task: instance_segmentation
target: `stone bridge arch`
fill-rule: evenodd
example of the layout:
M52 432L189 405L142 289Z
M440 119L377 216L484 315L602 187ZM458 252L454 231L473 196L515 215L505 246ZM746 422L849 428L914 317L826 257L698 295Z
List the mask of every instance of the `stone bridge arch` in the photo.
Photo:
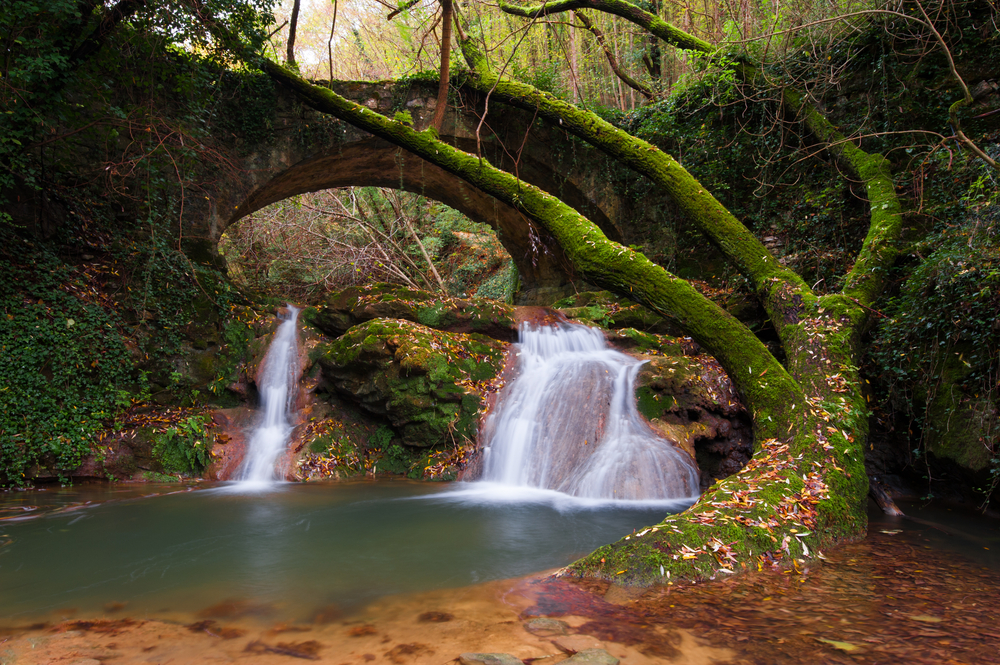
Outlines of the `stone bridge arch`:
M437 200L493 227L518 268L526 301L568 288L575 278L557 243L540 232L516 210L420 158L342 122L302 106L292 94L278 88L269 139L253 146L237 135L232 136L242 156L226 177L220 178L206 199L209 208L199 215L207 224L207 235L215 245L227 227L251 213L290 196L337 187L376 186L406 190ZM461 149L482 155L492 163L556 195L598 224L611 239L623 241L621 229L613 221L617 212L626 207L611 187L605 155L524 112L491 101L486 119L480 123L484 104L479 94L459 88L457 100L450 104L440 138ZM401 111L409 112L416 128L427 126L435 108L436 82L378 83L334 82L336 92L389 116Z

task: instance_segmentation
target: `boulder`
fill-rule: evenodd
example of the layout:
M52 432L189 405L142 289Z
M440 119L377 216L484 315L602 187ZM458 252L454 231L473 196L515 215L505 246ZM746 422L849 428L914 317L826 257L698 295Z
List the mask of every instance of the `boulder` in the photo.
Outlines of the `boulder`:
M621 299L608 291L587 291L573 295L558 301L553 305L565 317L585 324L594 325L609 329L633 328L646 332L658 334L681 335L680 329L662 316L641 305L626 299Z
M446 444L456 446L475 440L484 393L495 390L494 383L502 370L506 344L484 335L443 332L408 320L390 319L374 319L352 327L336 341L317 345L311 354L320 366L325 380L340 393L369 412L387 419L406 445L424 447Z
M371 286L351 287L329 295L318 308L303 313L304 320L328 335L338 337L355 325L375 319L401 319L418 323L442 331L465 333L478 333L508 342L516 340L517 333L513 307L499 301L480 298L461 299L388 284L376 284Z

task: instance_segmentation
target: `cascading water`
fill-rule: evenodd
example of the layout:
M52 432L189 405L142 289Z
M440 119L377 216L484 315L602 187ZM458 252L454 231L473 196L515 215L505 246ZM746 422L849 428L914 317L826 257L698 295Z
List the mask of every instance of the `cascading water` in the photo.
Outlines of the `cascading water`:
M557 490L574 496L597 499L650 500L690 498L698 493L698 474L690 457L656 434L635 410L634 383L642 362L608 347L601 331L576 324L545 326L521 324L518 352L518 375L503 391L498 406L484 427L485 453L482 480L511 485Z
M295 410L296 392L295 388L298 377L298 353L296 321L299 310L290 306L283 322L278 327L264 360L258 383L261 407L260 420L249 440L243 464L236 479L245 482L257 484L269 483L279 479L275 463L286 447L289 436L293 428L292 419Z

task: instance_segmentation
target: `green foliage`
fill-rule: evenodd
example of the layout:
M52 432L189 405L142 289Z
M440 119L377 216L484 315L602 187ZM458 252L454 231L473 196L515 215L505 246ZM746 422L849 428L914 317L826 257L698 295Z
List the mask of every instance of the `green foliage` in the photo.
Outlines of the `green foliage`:
M268 144L273 136L275 110L277 106L277 92L274 82L267 76L259 72L235 71L225 69L219 75L220 91L220 100L213 120L218 123L220 129L239 137L238 142L247 150L254 150Z
M167 483L176 483L180 481L177 476L150 471L146 471L142 475L144 479L150 482Z
M225 390L236 378L236 371L239 363L245 359L251 342L254 338L254 330L250 325L237 317L227 319L223 325L222 334L223 345L218 354L218 364L215 378L209 383L208 388L213 395L219 396L223 395Z
M903 269L905 280L900 291L885 308L886 318L881 321L869 351L888 416L914 428L921 438L914 458L927 451L951 458L972 469L988 467L991 477L982 491L988 496L996 486L1000 407L1000 325L996 322L1000 305L1000 189L996 174L984 167L959 202L965 213L963 221L926 236L910 253L919 262Z
M206 426L209 421L208 416L192 416L180 421L155 438L152 450L154 457L159 460L167 471L180 474L200 474L211 461L210 443L207 434Z
M561 64L556 60L551 60L545 63L524 66L518 63L514 64L511 74L512 78L559 97L564 97L566 92L562 81Z
M120 68L95 66L104 55L100 46L121 37L128 53L153 45L158 54L197 51L206 59L218 61L222 45L210 38L203 23L186 2L120 3L115 7L127 11L127 19L116 25L109 16L110 8L104 3L86 3L67 0L40 2L33 0L9 0L0 13L0 40L6 45L0 71L0 188L2 205L14 190L25 192L38 189L45 170L45 153L37 148L53 134L74 133L73 128L93 119L68 90L70 86L82 86L103 97L114 87L107 85ZM272 22L272 0L212 0L204 4L216 16L224 17L233 35L252 48L258 47L266 37L266 26ZM163 82L154 69L164 58L147 58L141 70L129 70L130 83L149 83L148 88L163 90ZM131 115L120 108L101 123L113 127ZM102 49L118 60L123 55L112 47ZM9 213L2 212L0 222L12 222ZM115 138L118 132L112 128L109 138ZM142 129L152 129L147 121Z
M84 275L76 269L63 263L45 246L32 243L11 233L2 233L4 248L31 261L16 262L0 251L5 278L0 283L0 373L4 378L0 393L0 485L23 485L30 467L36 463L65 473L79 465L95 433L129 401L132 361L122 334L123 323L117 315L77 295L86 293Z
M390 428L382 424L370 437L368 443L368 447L381 450L386 448L393 438L394 434Z
M519 289L520 284L518 272L513 260L508 260L494 275L481 283L475 293L475 297L488 298L511 304L513 303L515 295Z
M311 453L320 454L327 452L331 447L333 443L332 439L329 437L318 437L310 442L307 448Z
M433 230L429 232L424 241L427 251L438 259L448 293L452 295L474 295L511 303L517 288L517 273L516 268L497 238L495 232L486 224L475 222L459 212L442 204L432 204L428 214L433 223Z
M377 464L377 469L382 472L408 476L415 479L419 479L421 474L418 463L420 459L420 455L411 451L408 447L392 442L394 437L393 431L385 425L380 425L368 440L368 448L380 453Z
M395 474L400 474L404 475L409 472L412 462L409 456L402 446L395 444L383 450L383 455L380 461L379 465L382 471Z

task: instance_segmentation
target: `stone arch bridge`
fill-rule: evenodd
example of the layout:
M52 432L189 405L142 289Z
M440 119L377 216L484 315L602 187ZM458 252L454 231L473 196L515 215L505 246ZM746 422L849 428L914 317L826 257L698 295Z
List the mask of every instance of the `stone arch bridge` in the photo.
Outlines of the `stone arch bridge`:
M254 143L236 134L220 138L239 155L206 193L186 209L183 225L189 248L199 243L213 250L227 227L249 214L290 196L337 187L376 186L407 190L441 202L493 227L519 270L526 303L566 289L574 279L571 268L554 241L542 234L521 213L430 163L350 125L305 107L289 92L277 88L268 136ZM600 226L610 239L627 242L628 229L616 221L632 205L611 186L610 161L600 152L526 112L492 101L483 120L484 99L476 92L460 88L449 107L440 136L443 140L465 151L481 153L488 161L559 197ZM338 93L390 117L402 110L410 113L417 128L427 127L436 105L436 82L377 83L334 82L331 87Z

